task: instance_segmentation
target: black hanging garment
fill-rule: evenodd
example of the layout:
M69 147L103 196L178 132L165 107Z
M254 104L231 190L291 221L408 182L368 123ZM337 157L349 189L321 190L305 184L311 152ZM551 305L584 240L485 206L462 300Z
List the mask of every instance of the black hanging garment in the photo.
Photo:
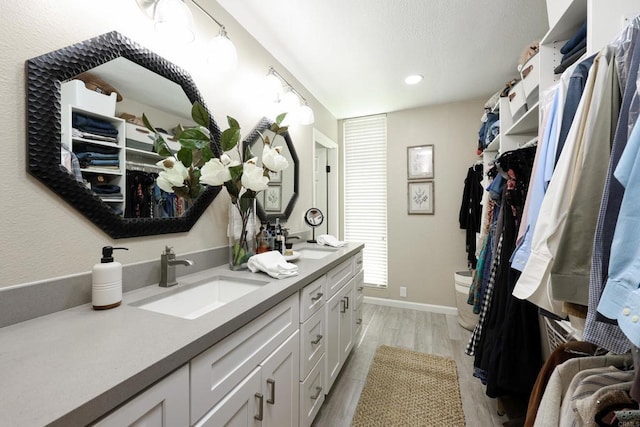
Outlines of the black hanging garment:
M500 168L507 176L507 182L503 194L503 208L501 214L502 225L501 229L502 249L496 274L491 306L475 358L474 366L487 385L486 394L491 397L512 396L529 396L541 366L541 346L537 307L530 302L513 297L512 292L520 272L511 268L509 259L514 250L519 226L522 215L536 148L534 147L505 152L497 161Z
M153 217L153 205L152 194L155 183L155 174L140 171L128 170L126 176L126 186L127 184L126 200L125 217L130 218L149 218Z
M476 253L476 233L480 232L481 219L482 215L482 208L481 204L483 192L483 188L481 183L483 178L483 168L482 164L477 164L468 169L464 184L464 188L461 206L459 214L459 220L460 228L466 230L466 249L469 268L475 269L477 264Z

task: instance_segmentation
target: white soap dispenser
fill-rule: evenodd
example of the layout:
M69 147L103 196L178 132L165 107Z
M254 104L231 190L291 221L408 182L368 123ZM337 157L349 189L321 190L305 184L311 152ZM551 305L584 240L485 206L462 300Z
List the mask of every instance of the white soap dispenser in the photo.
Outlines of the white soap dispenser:
M102 254L101 263L95 264L92 270L92 305L95 310L103 310L117 307L121 304L122 298L122 264L114 261L113 254L113 250L128 250L128 248L106 246L102 248Z

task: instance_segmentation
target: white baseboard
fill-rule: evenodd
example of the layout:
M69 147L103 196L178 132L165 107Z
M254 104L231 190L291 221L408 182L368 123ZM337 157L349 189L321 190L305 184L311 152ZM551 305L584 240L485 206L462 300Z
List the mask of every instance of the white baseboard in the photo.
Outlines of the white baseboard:
M418 303L398 300L374 297L365 296L363 302L378 305L417 310L442 314L458 315L458 309L455 307Z

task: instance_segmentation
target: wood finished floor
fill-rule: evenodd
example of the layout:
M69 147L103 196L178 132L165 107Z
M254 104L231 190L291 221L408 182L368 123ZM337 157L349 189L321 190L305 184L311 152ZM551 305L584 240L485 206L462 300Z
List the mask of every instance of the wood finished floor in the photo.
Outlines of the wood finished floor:
M464 350L471 333L459 325L457 316L440 314L369 304L363 304L363 331L324 404L314 422L312 427L335 427L350 426L353 415L377 346L383 344L453 358L457 366L466 425L470 427L485 427L500 426L509 419L497 415L496 401L485 396L485 388L478 379L472 376L473 366L473 358L465 354Z

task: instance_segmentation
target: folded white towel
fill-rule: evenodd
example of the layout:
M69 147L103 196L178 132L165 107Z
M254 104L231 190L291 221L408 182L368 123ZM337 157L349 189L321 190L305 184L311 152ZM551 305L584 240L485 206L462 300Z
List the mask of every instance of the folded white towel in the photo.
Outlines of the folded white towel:
M316 240L318 244L330 246L335 247L340 247L346 245L347 242L343 241L340 241L335 237L331 235L325 234L317 237Z
M298 269L297 265L287 262L282 254L276 250L255 255L249 258L247 265L250 271L254 272L262 271L275 278L279 279L293 276L298 274Z

